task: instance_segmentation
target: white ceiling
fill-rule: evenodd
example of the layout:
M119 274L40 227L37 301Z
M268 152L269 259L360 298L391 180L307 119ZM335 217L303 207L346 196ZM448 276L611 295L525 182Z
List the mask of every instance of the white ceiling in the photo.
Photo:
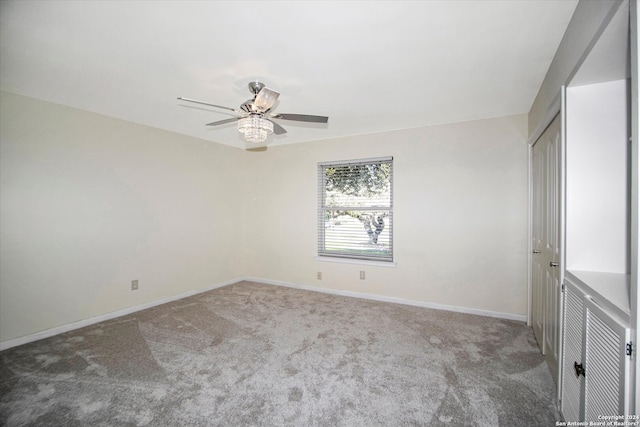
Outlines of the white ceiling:
M222 110L177 101L179 95L235 108L251 97L246 83L257 80L282 93L276 112L326 115L330 117L328 125L308 124L279 120L289 133L273 137L271 144L292 143L524 113L528 113L576 5L576 0L420 1L291 2L261 1L0 1L0 89L228 145L246 147L233 124L206 128L206 123L231 117Z

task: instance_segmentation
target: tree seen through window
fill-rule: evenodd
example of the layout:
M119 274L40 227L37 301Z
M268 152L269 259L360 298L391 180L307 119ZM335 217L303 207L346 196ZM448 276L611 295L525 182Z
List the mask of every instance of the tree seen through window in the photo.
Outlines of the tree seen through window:
M320 212L322 218L319 225L319 255L365 259L392 260L392 158L357 162L343 162L332 164L321 164L319 168Z

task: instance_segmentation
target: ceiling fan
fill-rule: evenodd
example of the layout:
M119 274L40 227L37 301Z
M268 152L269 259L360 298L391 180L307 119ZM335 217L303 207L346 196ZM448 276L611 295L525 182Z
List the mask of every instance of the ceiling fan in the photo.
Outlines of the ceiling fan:
M269 135L273 133L279 135L286 133L285 129L272 119L278 119L294 121L318 123L328 123L328 117L324 116L281 113L275 113L271 112L280 94L277 92L268 88L263 83L255 81L248 84L249 89L254 96L240 105L240 110L183 97L177 99L231 111L239 115L235 117L208 123L207 126L216 126L238 121L238 129L244 136L247 141L255 143L264 143Z

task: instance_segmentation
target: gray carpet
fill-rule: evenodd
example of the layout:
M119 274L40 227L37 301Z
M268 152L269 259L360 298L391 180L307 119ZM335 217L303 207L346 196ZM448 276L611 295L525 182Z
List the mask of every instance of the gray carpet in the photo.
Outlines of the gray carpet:
M556 392L550 373L536 345L531 329L519 322L372 301L249 282L239 283L57 336L0 352L0 424L9 426L38 425L69 426L400 426L408 425L513 426L552 426L560 418L555 408Z

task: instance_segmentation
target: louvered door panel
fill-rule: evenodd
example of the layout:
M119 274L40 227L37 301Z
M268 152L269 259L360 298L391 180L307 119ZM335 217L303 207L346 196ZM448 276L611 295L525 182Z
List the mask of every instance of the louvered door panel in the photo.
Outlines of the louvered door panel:
M568 285L565 292L564 347L564 352L562 376L562 409L563 415L566 421L579 421L582 412L580 406L582 399L581 393L583 377L575 375L574 362L582 363L582 355L584 331L584 306L582 298Z
M585 421L602 421L598 417L611 414L620 415L627 414L624 389L626 368L625 345L627 341L628 330L623 325L609 316L597 305L592 300L586 304L585 383Z

